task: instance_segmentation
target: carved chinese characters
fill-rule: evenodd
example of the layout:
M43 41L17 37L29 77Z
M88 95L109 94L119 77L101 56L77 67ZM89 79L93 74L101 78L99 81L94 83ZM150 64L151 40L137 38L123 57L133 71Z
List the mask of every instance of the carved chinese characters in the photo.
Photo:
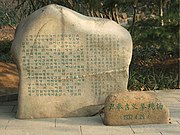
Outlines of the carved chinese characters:
M112 92L117 91L127 91L128 73L132 52L132 42L130 34L123 28L114 22L104 19L92 18L84 16L64 7L56 5L50 5L39 9L18 25L12 47L12 52L19 70L20 80L17 118L33 118L56 117L85 116L93 115L101 109L107 96Z
M89 77L90 87L85 87L97 96L110 92L110 90L116 91L121 88L120 84L113 84L112 80L106 74L106 72L111 69L114 73L115 71L121 72L122 69L114 68L118 65L122 64L124 60L125 55L123 52L122 59L117 57L116 55L110 52L108 55L108 50L113 51L114 47L118 51L125 48L118 48L120 41L114 39L112 35L105 35L94 34L88 35L87 33L85 37L79 37L78 33L77 35L68 34L60 34L56 35L38 35L38 39L36 36L32 35L27 36L24 42L22 42L22 66L25 70L24 71L25 75L28 80L36 79L33 83L31 80L28 84L28 95L31 96L81 96L82 86L85 80L85 78ZM102 41L110 42L108 48L103 48L103 44L97 44ZM81 45L80 41L86 39L86 46ZM99 76L105 74L103 78L94 78L90 76ZM31 41L36 41L31 45ZM52 45L53 49L48 46ZM46 44L42 42L46 40Z
M108 125L124 125L143 124L157 124L168 123L169 121L169 112L167 108L157 97L153 92L118 92L120 93L111 94L111 95L107 97L105 105L105 124Z

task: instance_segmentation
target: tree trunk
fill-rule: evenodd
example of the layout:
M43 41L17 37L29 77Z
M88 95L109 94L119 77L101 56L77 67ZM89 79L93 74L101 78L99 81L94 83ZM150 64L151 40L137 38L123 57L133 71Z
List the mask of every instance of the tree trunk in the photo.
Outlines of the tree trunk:
M136 5L133 5L133 21L131 26L130 33L133 34L135 22L136 22L136 16L137 10Z
M160 4L159 8L160 6L159 10L160 22L160 26L164 26L164 22L163 17L164 14L163 9L163 0L160 0Z

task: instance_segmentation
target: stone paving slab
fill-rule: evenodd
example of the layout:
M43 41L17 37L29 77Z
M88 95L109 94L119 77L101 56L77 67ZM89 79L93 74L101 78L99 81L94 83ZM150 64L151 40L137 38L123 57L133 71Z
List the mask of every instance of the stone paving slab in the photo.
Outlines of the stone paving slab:
M15 106L1 106L0 109L0 113L8 113L12 112L12 111L14 107Z
M151 124L149 125L139 125L131 126L133 130L135 133L135 134L142 133L163 133L161 132L168 133L180 133L180 125L178 124L155 124L151 125Z
M132 125L130 126L132 129L135 135L136 134L142 133L140 134L144 133L143 134L151 133L155 134L156 133L160 133L159 130L158 131L156 127L160 125L156 124L152 124L154 125L148 124L150 125Z
M10 113L0 113L0 131L2 129L6 129L7 125L10 120L14 119L15 115L16 114Z
M15 94L11 93L12 94L7 93L5 94L1 94L1 88L0 90L0 102L3 102L14 101L18 99L18 94L16 93L17 94L13 93Z
M0 102L0 106L14 106L15 105L16 107L18 103L17 100L15 101L4 102Z
M30 133L30 135L80 135L80 127L78 126L61 126L63 127L54 128L56 127L52 128L45 128L47 129L42 128L38 129L34 129L29 131Z
M179 96L180 92L180 89L176 89L178 90L159 90L155 91L156 94L161 97L166 98L180 98Z
M179 105L180 103L177 99L178 98L167 97L165 98L162 99L162 100L167 106L170 105Z
M5 129L8 123L8 120L1 120L0 123L0 130Z
M173 134L171 135L179 133L180 135L180 125L179 124L175 125L177 124L173 125L175 124L171 124L167 125L160 125L156 127L159 131L160 132L164 135L165 134Z
M104 126L104 125L100 116L98 114L97 116L91 117L80 117L64 118L57 118L56 121L56 127L61 127L63 125L81 125L96 126Z
M180 133L161 133L161 135L180 135Z
M9 121L7 125L6 129L15 129L19 128L24 129L29 129L34 128L32 129L41 128L55 127L55 119L39 119L25 120L13 119Z
M82 135L134 135L134 134L132 130L129 126L98 126L100 127L96 126L82 126Z
M71 130L72 132L64 130L64 131L57 129L43 129L38 130L30 130L32 131L28 130L0 130L0 135L81 135L79 129L75 130Z
M0 113L0 121L3 120L11 120L15 119L15 113L11 113L13 112L9 113Z
M24 130L0 130L1 135L30 135L30 133L28 131Z
M163 135L160 133L139 133L137 135ZM136 135L136 134L135 132L134 135Z
M171 112L169 113L179 113L180 111L180 106L176 105L169 105L168 107ZM179 102L179 104L180 104L180 103Z

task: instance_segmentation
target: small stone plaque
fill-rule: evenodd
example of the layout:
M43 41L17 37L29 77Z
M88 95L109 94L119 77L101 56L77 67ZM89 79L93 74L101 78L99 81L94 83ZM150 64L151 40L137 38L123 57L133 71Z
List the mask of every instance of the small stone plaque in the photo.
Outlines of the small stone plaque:
M100 110L103 105L106 97L112 92L122 90L127 90L128 72L132 54L132 42L130 34L123 28L115 22L105 19L87 17L61 6L55 5L49 5L36 11L18 25L12 47L12 53L18 67L20 79L18 107L17 118L33 118L56 117L85 116L92 115Z
M165 124L169 123L169 111L167 107L158 99L157 95L153 92L117 92L119 93L115 93L108 96L105 102L104 123L106 125L116 126L121 125L130 125L149 124Z

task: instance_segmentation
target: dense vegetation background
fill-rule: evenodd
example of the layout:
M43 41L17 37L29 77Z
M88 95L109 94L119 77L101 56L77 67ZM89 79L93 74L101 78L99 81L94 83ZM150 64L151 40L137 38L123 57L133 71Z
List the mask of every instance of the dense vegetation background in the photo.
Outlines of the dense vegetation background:
M128 86L130 90L153 90L173 88L179 88L179 0L1 0L0 7L0 26L9 26L13 28L18 25L18 23L30 14L36 10L40 8L49 4L58 4L72 9L85 15L94 17L107 18L113 20L122 25L131 33L133 40L134 45L132 62L130 66L130 71L129 86ZM11 46L11 42L8 39L0 41L0 61L13 63L12 59L9 52Z

